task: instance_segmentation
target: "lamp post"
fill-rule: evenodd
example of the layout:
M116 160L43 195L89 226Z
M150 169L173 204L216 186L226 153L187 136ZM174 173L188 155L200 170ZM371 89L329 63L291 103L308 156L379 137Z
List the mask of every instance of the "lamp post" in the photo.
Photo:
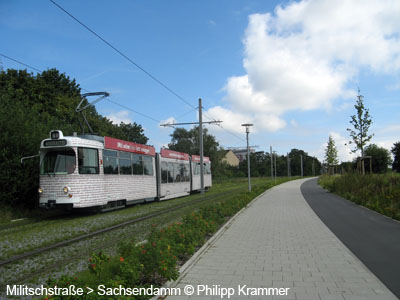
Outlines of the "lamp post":
M247 145L247 151L248 169L248 189L250 193L251 191L251 187L250 170L250 159L249 142L249 134L250 132L249 127L254 125L252 124L242 124L242 126L246 127L246 131Z
M275 151L273 151L274 163L274 179L276 182L277 173L276 160L277 152Z

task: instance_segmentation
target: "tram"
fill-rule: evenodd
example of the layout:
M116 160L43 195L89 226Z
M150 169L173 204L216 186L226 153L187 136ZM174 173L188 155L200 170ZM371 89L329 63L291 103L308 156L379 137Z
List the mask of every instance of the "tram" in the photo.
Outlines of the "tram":
M183 196L200 191L200 157L163 148L158 154L154 147L121 140L110 137L103 137L94 135L66 136L59 130L50 131L50 137L41 142L40 151L40 206L45 208L58 207L67 209L94 208L105 210L120 208L136 203L165 200ZM204 157L204 186L206 190L212 186L211 171L211 162L208 157Z

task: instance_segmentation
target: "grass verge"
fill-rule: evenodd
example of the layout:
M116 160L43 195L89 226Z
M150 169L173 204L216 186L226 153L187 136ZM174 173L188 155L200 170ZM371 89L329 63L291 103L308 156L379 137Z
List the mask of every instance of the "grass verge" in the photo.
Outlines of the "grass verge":
M200 194L194 194L189 196L158 202L154 202L143 205L136 205L122 210L98 214L85 214L87 215L72 214L51 218L47 218L28 223L21 223L15 226L0 227L0 260L6 259L19 254L69 239L130 220L139 217L153 213L198 199L205 197ZM231 191L232 189L241 188L245 189L247 186L247 179L240 179L233 182L228 182L214 185L210 191L205 195L206 197L223 192ZM255 186L264 180L258 178L253 180Z
M120 243L117 255L110 256L101 251L94 254L89 258L87 270L71 276L64 276L56 280L49 280L48 286L67 287L73 284L77 287L90 287L96 292L78 297L82 299L98 299L105 296L98 293L109 293L107 299L147 299L152 296L111 295L113 289L124 289L141 288L159 287L168 280L173 280L179 277L178 268L213 234L233 215L248 204L251 200L272 186L288 181L287 177L274 181L264 180L253 187L252 192L242 191L229 195L219 201L200 208L182 216L181 220L160 228L155 223L145 243L140 243L131 237ZM67 296L54 297L50 299L75 299ZM103 291L97 288L104 285Z
M391 173L392 174L377 174L367 175L349 174L332 176L326 175L320 176L318 183L324 188L331 192L343 197L351 201L369 208L394 219L400 220L400 175Z

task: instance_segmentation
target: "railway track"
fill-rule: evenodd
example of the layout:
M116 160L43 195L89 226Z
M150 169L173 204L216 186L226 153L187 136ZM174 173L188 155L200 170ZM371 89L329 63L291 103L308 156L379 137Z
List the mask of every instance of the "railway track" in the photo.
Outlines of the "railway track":
M7 284L20 284L22 279L24 282L49 274L53 271L60 268L61 265L65 266L68 264L78 260L82 258L83 253L79 253L69 257L68 259L64 259L60 262L56 262L51 264L40 270L32 272L25 274L9 283ZM179 205L147 216L136 218L129 223L132 224L162 215L162 214L181 209L198 203L211 200L222 201L226 195L231 194L235 192L240 189L244 189L243 187L229 191L220 193L199 199L183 205ZM84 254L90 255L94 252L107 249L108 248L123 240L126 240L126 235L121 237L113 238L109 239L105 242L97 244L89 249L86 249ZM5 290L5 285L0 286L0 291ZM93 234L101 234L97 232L93 232ZM125 226L129 222L124 222ZM117 228L111 229L107 231L109 231Z
M88 240L93 237L99 236L108 232L112 232L113 230L122 229L127 226L164 215L193 205L212 200L216 202L224 200L226 195L232 194L239 191L247 188L247 186L240 186L226 191L202 197L198 199L182 204L180 204L145 215L137 217L131 220L86 234L69 239L68 240L43 247L0 261L0 267L7 267L13 263L23 262L25 259L39 255L51 250L68 246L83 240ZM67 266L72 263L73 264L82 261L82 257L86 255L89 256L94 252L114 247L122 240L126 240L127 239L126 235L116 234L116 237L106 238L106 241L99 241L93 240L91 245L78 253L73 253L66 258L62 258L42 266L41 268L31 272L24 272L19 276L13 277L13 280L7 282L7 284L18 284L41 278L40 280L44 280L45 276L49 276L61 268L68 268ZM3 282L0 286L0 293L5 290L5 283ZM253 187L264 184L260 183L261 184L254 184Z
M177 210L181 209L188 206L196 204L200 202L210 200L230 194L235 192L238 190L246 188L244 187L240 187L228 191L215 194L203 197L199 199L186 203L178 205L146 215L135 218L103 229L97 230L93 232L78 236L67 240L43 247L26 252L22 254L16 255L10 258L0 261L0 267L13 263L32 256L40 254L53 249L69 245L73 243L99 235L114 230L136 223L153 218L160 215Z

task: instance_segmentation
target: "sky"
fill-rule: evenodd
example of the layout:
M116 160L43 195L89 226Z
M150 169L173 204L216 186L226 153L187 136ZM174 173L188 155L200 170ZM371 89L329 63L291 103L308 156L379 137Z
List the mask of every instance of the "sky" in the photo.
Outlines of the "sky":
M279 154L285 154L294 148L303 150L323 161L328 138L331 134L338 148L340 161L349 161L355 157L350 151L348 128L353 126L348 122L355 111L354 107L359 89L374 121L369 131L374 134L371 142L389 150L400 138L400 0L365 0L255 1L251 0L157 1L53 0L129 58L131 63L48 0L25 1L21 0L0 0L0 53L41 70L56 68L75 80L83 88L90 91L108 91L112 102L104 100L95 104L98 112L117 123L121 121L141 124L150 143L158 149L170 142L173 128L159 126L166 123L198 122L198 98L203 99L203 121L222 120L221 126L204 125L223 147L246 147L245 123L255 124L250 129L250 144L258 151L269 151L271 145ZM0 55L2 68L26 68Z

